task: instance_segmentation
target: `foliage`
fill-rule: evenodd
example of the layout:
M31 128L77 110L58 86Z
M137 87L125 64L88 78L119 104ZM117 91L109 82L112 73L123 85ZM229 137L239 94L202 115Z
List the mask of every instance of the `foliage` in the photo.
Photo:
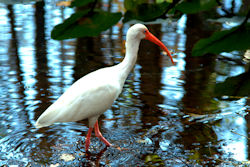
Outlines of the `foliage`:
M190 1L184 1L176 6L176 9L182 12L183 13L190 14L197 13L199 12L208 10L216 6L217 4L216 0L192 0Z
M95 10L91 15L91 16L86 17L87 13L88 14L89 10L83 10L85 11L80 11L73 14L70 18L66 19L63 23L56 26L54 28L51 34L52 38L55 39L60 40L73 38L91 36L96 36L100 34L101 32L106 30L119 21L121 17L121 13L112 13L99 10Z
M55 26L51 33L51 37L54 39L59 40L82 37L92 36L96 36L100 34L101 32L106 30L115 24L121 19L122 15L120 12L114 13L104 11L100 9L96 9L94 8L96 3L96 1L92 0L88 0L84 1L80 0L76 0L72 2L71 7L81 7L78 11L73 14L61 24ZM93 3L91 8L83 9L81 8L86 6L84 5L89 5L89 3Z
M201 40L197 42L193 48L192 53L193 56L201 56L207 53L220 54L218 53L224 52L228 52L236 50L244 50L250 48L250 23L247 23L233 28L229 30L222 31L216 32L210 37L205 39L201 39Z
M154 20L163 14L167 9L169 5L169 3L165 2L164 2L157 4L158 3L154 4L142 3L143 4L137 3L133 3L133 5L126 5L128 9L125 14L124 17L123 21L124 23L129 21L132 20L138 20L143 21L145 22Z
M145 159L145 163L150 166L151 165L153 164L155 166L164 166L164 161L156 154L149 154L147 155L146 155Z
M81 7L87 5L92 2L92 3L96 1L94 0L74 0L73 2L72 0L71 7Z
M182 0L184 1L176 0L159 0L149 3L149 0L124 0L125 12L123 16L121 12L113 13L96 8L98 0L73 0L70 6L77 8L77 11L62 23L55 26L51 34L52 38L58 40L90 36L96 36L117 23L123 17L123 22L125 23L132 20L136 20L146 22L155 20L158 18L166 18L168 14L179 17L183 14L192 14L210 10L220 6L221 2L217 0ZM224 52L229 52L235 50L244 50L250 48L250 38L246 38L250 35L250 24L245 21L242 25L228 30L216 32L210 37L197 42L193 48L192 53L193 56L202 56L208 53L217 54ZM247 20L250 16L249 11L245 19Z
M219 96L249 96L250 94L250 72L246 72L237 76L227 78L224 82L216 84L215 91L216 95Z
M124 0L124 8L125 6L126 10L130 10L134 8L136 8L134 7L144 3L147 3L147 0Z

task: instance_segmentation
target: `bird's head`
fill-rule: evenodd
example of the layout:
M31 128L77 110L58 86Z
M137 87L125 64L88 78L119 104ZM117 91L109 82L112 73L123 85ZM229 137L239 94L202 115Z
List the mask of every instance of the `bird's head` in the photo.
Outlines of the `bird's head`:
M151 33L149 31L145 25L141 24L136 24L129 28L127 35L127 38L129 38L133 40L138 40L145 39L150 41L156 44L161 47L165 52L166 50L166 52L170 58L172 63L175 64L171 55L171 54L165 45Z
M148 31L147 27L145 25L141 24L137 24L133 25L133 26L129 28L127 35L127 37L131 37L132 38L142 40L140 39L145 39L146 35L146 31Z

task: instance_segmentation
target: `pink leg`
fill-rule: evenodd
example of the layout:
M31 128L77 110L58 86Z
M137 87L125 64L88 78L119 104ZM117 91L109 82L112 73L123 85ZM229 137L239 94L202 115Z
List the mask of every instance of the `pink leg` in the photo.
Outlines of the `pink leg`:
M110 146L112 145L102 136L102 135L99 129L98 120L97 120L94 126L95 130L95 133L96 137L100 138L100 140L102 140L105 144L105 145L109 147Z
M90 143L91 134L93 129L93 128L89 127L88 133L86 137L85 144L85 149L87 153Z

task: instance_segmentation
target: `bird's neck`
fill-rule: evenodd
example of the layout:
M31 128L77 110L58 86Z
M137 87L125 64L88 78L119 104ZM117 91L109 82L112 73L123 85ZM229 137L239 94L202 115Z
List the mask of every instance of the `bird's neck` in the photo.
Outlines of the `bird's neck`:
M117 65L120 71L121 76L121 80L123 80L123 84L124 83L128 75L134 66L136 62L137 58L137 56L139 48L140 40L138 40L127 38L126 43L126 52L125 57L121 63Z

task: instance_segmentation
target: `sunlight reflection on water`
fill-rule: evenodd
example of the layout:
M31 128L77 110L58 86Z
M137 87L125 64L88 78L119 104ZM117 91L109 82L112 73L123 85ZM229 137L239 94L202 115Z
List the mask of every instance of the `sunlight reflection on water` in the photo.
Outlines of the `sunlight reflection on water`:
M87 39L95 44L95 49L85 48L80 53L80 58L75 55L79 48L77 40L57 41L50 39L50 33L53 27L74 12L69 8L61 9L46 1L45 10L45 16L44 39L37 38L36 30L39 25L35 25L35 19L34 15L35 9L32 4L24 5L19 4L13 6L15 17L15 32L11 32L9 12L5 5L0 5L0 66L1 70L0 77L0 155L0 165L33 164L54 164L59 163L67 165L96 162L98 155L93 154L92 160L87 158L83 152L85 135L87 131L87 121L82 121L75 123L68 123L56 124L44 129L37 130L33 126L37 117L69 87L80 76L97 68L119 63L124 56L123 46L126 32L130 25L126 24L122 27L114 26L112 32L104 32L101 39L95 38ZM186 29L187 16L183 15L178 21L165 21L160 29L162 33L159 37L167 45L170 50L175 50L174 60L177 64L173 67L168 57L157 48L143 48L153 55L159 56L157 60L146 57L141 57L125 84L122 94L114 104L101 118L102 130L104 135L116 145L130 148L122 154L111 148L101 155L101 163L105 165L129 164L133 165L138 164L143 166L148 159L158 158L166 164L178 164L183 165L183 161L189 161L192 156L199 152L200 156L213 156L220 153L225 159L230 158L237 160L247 160L248 156L247 148L248 144L247 138L248 134L246 114L247 99L243 98L236 100L222 100L212 97L214 101L218 102L218 108L214 109L207 115L205 110L199 105L185 108L184 101L185 94L192 88L199 88L203 78L187 86L187 73L197 74L204 69L201 65L197 67L193 66L194 70L186 70L187 66L185 49L187 40ZM233 64L217 61L216 66L210 77L216 72L215 81L204 85L212 88L216 82L224 81L228 76L234 76L241 73L245 70L243 65ZM192 115L199 117L200 111L204 112L202 116L216 115L215 117L204 121L188 121L184 118ZM91 149L95 154L104 148L97 138L93 138ZM77 158L72 162L65 162L59 158L65 152L70 153ZM207 155L206 147L212 142L212 150L217 150L211 155ZM196 96L203 98L192 91L193 95L187 103L192 103ZM221 54L233 58L238 52ZM142 58L148 58L148 62L143 61ZM150 64L153 69L147 69ZM216 133L216 137L212 138L214 132ZM200 87L207 93L206 88ZM116 11L117 5L112 10ZM86 47L81 42L81 47ZM122 30L122 36L118 36ZM222 146L218 150L217 146Z
M218 139L218 140L222 141L221 146L222 144L222 149L225 151L226 155L230 155L236 159L240 161L246 161L248 157L247 154L247 141L247 122L244 118L245 112L244 114L245 107L243 107L246 101L243 99L230 103L226 102L223 103L227 103L228 107L224 108L222 112L224 113L229 112L229 115L224 118L217 126L214 126L215 132L217 133Z

